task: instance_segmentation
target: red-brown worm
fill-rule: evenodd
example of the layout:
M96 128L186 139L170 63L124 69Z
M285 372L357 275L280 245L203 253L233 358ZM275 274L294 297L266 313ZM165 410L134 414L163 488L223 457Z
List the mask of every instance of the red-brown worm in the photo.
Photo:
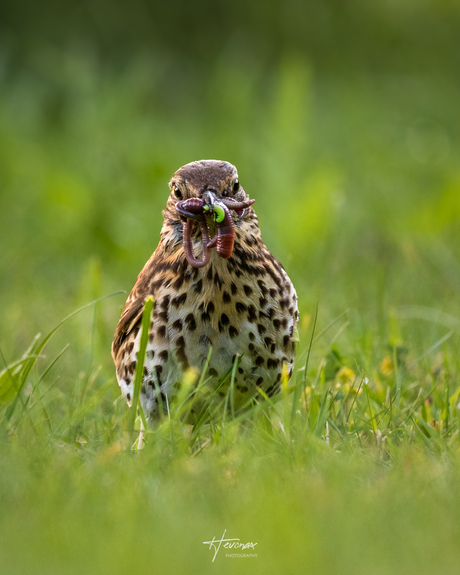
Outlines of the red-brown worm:
M237 202L237 201L230 198L223 198L220 202L236 212L239 218L243 216L245 209L251 206L256 200L249 200L241 202Z
M199 268L206 266L210 260L212 247L216 247L217 254L224 259L228 259L232 256L235 236L235 231L233 219L230 213L229 209L235 211L240 218L243 216L245 209L252 205L255 200L250 200L238 202L230 198L224 198L215 205L219 205L224 213L224 217L222 221L216 222L217 228L217 232L214 238L210 240L205 214L205 202L199 198L189 198L191 199L177 202L176 207L177 210L185 220L183 224L183 243L185 256L189 264L194 267ZM192 236L193 228L193 220L198 222L200 226L202 236L203 258L198 261L193 252Z
M224 212L224 217L223 221L217 223L217 233L208 245L208 248L216 247L217 254L224 259L229 259L233 252L235 232L233 219L228 208L223 202L218 202Z
M195 258L193 251L192 239L193 221L187 218L187 219L183 224L183 243L185 255L188 262L191 266L198 268L204 267L209 263L211 255L211 250L209 247L209 232L205 221L200 221L200 225L202 237L203 259L199 260Z
M199 268L206 266L210 262L211 251L208 247L209 239L209 234L204 213L205 202L198 198L190 198L188 200L177 202L176 209L186 219L183 223L183 243L185 256L189 264L194 267ZM193 220L198 221L201 229L202 239L203 256L202 260L198 260L193 253L192 234L194 225Z
M204 219L204 209L205 203L202 199L198 198L191 198L187 200L176 202L176 209L182 216L200 221Z

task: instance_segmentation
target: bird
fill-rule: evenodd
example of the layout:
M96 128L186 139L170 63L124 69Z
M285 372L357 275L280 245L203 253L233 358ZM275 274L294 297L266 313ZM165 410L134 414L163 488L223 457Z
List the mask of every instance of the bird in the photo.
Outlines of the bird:
M296 349L296 328L299 317L296 290L282 265L270 252L263 241L253 203L240 184L237 169L230 162L215 160L201 160L186 164L175 172L169 184L170 194L163 212L163 223L158 246L139 274L122 312L112 343L112 354L121 391L130 406L133 398L134 380L140 343L142 314L147 297L154 301L144 362L140 401L144 413L149 421L154 421L176 399L186 372L204 374L205 390L223 401L231 384L233 408L246 409L254 399L273 396L280 391L283 373L291 377ZM191 416L196 418L200 408L198 400L191 410Z

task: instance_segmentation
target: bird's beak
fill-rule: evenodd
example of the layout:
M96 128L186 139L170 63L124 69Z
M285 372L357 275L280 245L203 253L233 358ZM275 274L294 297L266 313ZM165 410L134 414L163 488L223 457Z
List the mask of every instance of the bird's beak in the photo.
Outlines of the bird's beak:
M203 193L202 198L208 208L209 212L212 213L215 205L218 201L216 195L212 192L209 190L207 190Z

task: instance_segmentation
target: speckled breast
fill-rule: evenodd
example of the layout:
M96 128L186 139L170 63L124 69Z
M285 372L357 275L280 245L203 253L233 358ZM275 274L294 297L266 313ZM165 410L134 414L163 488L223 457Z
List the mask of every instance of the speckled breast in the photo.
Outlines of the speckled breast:
M226 261L213 253L209 266L199 269L190 267L184 259L178 266L176 278L164 278L151 288L155 303L145 362L141 401L144 411L153 416L157 408L157 393L161 394L163 402L173 399L187 369L194 368L201 372L210 357L205 377L207 390L214 390L231 370L236 359L238 364L234 381L234 403L236 408L242 407L262 389L269 397L279 390L283 362L291 371L295 352L294 329L298 316L295 290L282 266L268 251L261 252L257 262L251 262L237 246L231 258ZM122 392L128 400L132 394L132 381L135 368L140 336L138 331L122 351L123 357L118 369L118 378ZM230 382L229 376L216 393L224 397Z

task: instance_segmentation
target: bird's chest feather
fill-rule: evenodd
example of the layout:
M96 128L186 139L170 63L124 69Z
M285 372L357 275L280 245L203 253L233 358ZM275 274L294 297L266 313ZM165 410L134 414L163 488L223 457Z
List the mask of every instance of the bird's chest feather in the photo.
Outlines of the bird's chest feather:
M293 356L292 332L295 302L291 283L283 269L270 268L268 273L260 262L246 269L242 262L244 255L237 252L230 260L223 260L214 253L208 267L185 274L179 289L177 283L165 281L155 295L156 307L153 315L151 336L148 347L146 368L149 373L159 374L159 385L173 386L180 373L191 367L202 370L209 356L208 373L210 378L219 380L229 372L238 357L237 387L254 390L256 384L268 388L277 380L283 363L291 363Z
M296 294L291 282L284 270L263 245L242 247L238 244L230 260L221 259L214 251L209 265L200 269L189 267L182 256L165 260L156 265L156 273L152 274L148 290L153 296L155 303L146 355L141 400L147 413L155 408L158 391L171 398L189 367L201 372L207 365L205 376L209 389L216 388L227 375L226 381L217 392L223 396L230 381L228 375L237 361L234 381L236 405L243 405L261 389L270 395L279 388L283 363L291 370L294 357L294 326L297 320ZM140 336L138 332L122 365L135 366ZM120 371L120 384L125 395L131 392L133 376L126 371Z

